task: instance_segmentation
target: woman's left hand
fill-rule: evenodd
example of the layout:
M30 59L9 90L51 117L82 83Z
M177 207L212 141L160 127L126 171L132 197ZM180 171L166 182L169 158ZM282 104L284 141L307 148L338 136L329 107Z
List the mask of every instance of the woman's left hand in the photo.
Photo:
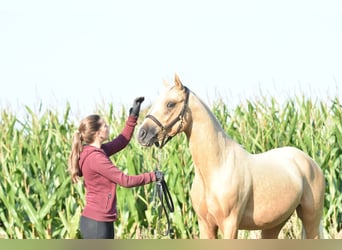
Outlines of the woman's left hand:
M138 97L134 100L133 105L130 109L130 115L134 115L132 116L138 117L140 112L141 103L143 102L145 98L143 97Z

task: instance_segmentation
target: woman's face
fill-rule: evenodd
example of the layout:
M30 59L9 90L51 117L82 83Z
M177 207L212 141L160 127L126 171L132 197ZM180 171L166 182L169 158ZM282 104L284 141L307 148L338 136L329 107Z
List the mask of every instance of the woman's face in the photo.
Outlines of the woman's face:
M109 127L105 121L101 118L100 122L101 122L102 125L101 126L99 130L98 131L98 135L101 141L102 142L108 140L109 136Z

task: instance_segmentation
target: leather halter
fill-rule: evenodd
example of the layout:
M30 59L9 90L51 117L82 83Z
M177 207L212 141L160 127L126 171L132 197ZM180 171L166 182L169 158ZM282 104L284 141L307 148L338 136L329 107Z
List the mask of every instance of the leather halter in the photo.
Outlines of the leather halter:
M165 126L163 126L159 120L154 116L150 114L148 114L145 118L145 119L148 118L150 119L157 124L159 128L161 128L162 134L163 132L163 137L160 144L157 142L154 144L158 147L161 148L170 140L177 134L178 134L181 128L182 128L183 120L184 117L188 106L189 98L189 94L190 92L188 88L184 86L185 91L186 95L183 107L179 115L167 125ZM167 135L167 133L179 120L180 122L177 131L174 135L170 136L171 135Z

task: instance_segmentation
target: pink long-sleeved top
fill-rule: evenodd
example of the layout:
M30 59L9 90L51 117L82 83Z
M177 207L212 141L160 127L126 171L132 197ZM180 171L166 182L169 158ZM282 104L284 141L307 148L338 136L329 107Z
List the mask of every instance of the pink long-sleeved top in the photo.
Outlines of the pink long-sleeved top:
M115 221L117 217L116 200L116 189L117 185L125 187L132 187L144 185L153 182L156 178L154 172L145 173L132 176L125 174L113 164L109 157L127 146L133 134L137 122L137 118L133 116L129 116L126 122L126 124L120 135L111 141L102 145L101 149L86 144L81 152L79 161L81 172L84 178L84 183L86 190L86 204L84 209L82 215L88 218L98 221Z

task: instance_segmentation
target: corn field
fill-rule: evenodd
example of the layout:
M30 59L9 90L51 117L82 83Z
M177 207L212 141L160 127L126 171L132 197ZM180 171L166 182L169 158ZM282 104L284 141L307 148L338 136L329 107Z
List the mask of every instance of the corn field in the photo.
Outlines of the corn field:
M44 109L42 105L35 112L29 107L25 107L24 117L18 117L8 108L1 108L0 129L0 238L20 239L79 238L79 219L84 203L85 192L82 183L72 184L67 169L67 159L70 151L71 137L78 125L71 113L72 108L68 103L64 110ZM299 95L281 104L271 97L261 97L257 100L249 101L230 107L221 100L212 105L212 110L228 134L252 153L257 153L285 145L298 147L310 155L322 167L326 180L324 216L324 233L326 238L341 238L342 217L342 106L338 97L322 101L316 101ZM163 171L175 205L175 211L170 215L174 232L173 238L194 239L199 237L197 218L192 208L189 193L194 173L192 161L185 136L179 134L161 150L154 148L142 148L134 137L126 149L112 157L113 162L126 173L132 175L158 168ZM150 239L169 238L162 235L167 226L165 216L159 217L157 212L161 205L154 197L155 184L150 184L142 187L129 189L118 187L117 191L118 199L117 205L119 216L115 224L115 238L120 239ZM103 116L110 125L112 137L117 136L124 126L128 113L123 109L117 112L111 103L95 111ZM295 214L284 227L281 233L280 238L301 238L301 224ZM259 238L260 232L239 231L239 238ZM140 121L148 111L142 110Z

